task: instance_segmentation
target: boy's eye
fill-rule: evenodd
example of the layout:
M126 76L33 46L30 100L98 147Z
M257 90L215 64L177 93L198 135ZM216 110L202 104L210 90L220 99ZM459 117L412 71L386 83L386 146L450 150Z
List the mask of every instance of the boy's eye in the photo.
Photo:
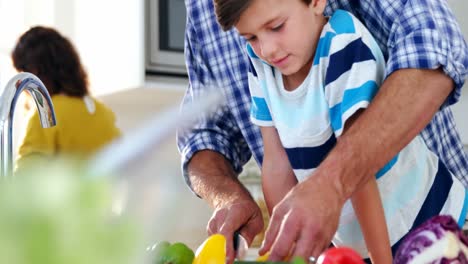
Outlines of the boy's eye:
M256 36L251 36L244 38L247 40L245 41L251 42L255 40L256 40Z
M277 31L281 30L282 26L283 28L284 23L282 23L280 24L275 26L270 30L275 31Z

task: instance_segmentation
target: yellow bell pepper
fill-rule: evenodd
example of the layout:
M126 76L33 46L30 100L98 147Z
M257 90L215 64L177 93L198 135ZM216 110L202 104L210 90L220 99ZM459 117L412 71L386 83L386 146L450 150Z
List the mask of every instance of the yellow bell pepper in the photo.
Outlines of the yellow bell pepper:
M270 254L270 252L267 252L267 253L263 255L258 257L256 260L258 262L265 262L267 261Z
M214 234L209 237L200 245L196 251L195 256L195 260L194 258L193 264L225 264L226 260L226 240L224 236L220 234Z

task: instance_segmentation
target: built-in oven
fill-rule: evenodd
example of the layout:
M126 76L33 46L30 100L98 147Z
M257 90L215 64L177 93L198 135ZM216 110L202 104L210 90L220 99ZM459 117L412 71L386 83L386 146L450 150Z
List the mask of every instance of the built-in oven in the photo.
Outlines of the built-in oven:
M186 19L186 12L184 0L147 0L146 7L147 12L146 27L146 73L186 75L186 69L184 59L184 35Z

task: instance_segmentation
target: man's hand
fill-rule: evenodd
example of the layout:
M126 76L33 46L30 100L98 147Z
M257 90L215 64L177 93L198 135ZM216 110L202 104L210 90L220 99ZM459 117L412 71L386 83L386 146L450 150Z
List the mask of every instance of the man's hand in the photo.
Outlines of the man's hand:
M272 217L266 234L264 243L258 254L263 255L269 251L271 252L269 260L274 261L279 261L283 260L289 256L299 256L307 259L311 256L316 257L329 246L332 238L336 231L341 211L344 201L340 200L332 188L331 184L317 184L321 179L314 179L313 183L310 179L293 188L279 204L274 208Z
M233 248L233 235L235 231L239 230L241 235L246 239L248 244L250 245L254 238L263 228L263 218L260 209L256 203L251 199L240 200L225 204L216 209L211 218L208 224L207 229L209 235L219 233L225 236L227 241L226 251L227 259L227 263L233 263L235 256L235 252Z
M193 190L211 205L215 210L208 224L207 229L209 235L216 233L220 233L224 235L227 241L227 263L233 263L235 255L233 248L233 236L234 232L239 230L240 234L246 239L249 245L257 234L261 232L263 228L263 218L260 209L248 191L239 181L229 162L220 154L216 152L208 150L204 150L196 153L192 158L188 167L188 171Z

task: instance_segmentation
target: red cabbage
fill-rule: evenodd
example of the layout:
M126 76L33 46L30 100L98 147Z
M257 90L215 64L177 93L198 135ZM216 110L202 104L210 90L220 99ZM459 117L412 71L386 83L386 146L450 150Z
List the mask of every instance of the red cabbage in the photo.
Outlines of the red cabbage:
M424 264L428 263L433 264L462 263L468 263L467 257L461 248L468 245L468 238L465 236L455 220L451 216L442 215L431 218L427 221L407 235L399 247L395 255L394 264L400 264L417 263L412 261L420 259L421 255L425 254L426 259L423 261L418 261L418 263ZM448 242L447 238L450 238L450 242L455 241L455 243L435 243L443 240ZM430 251L435 250L438 254L430 254L428 249L433 245ZM448 251L456 254L442 254Z

